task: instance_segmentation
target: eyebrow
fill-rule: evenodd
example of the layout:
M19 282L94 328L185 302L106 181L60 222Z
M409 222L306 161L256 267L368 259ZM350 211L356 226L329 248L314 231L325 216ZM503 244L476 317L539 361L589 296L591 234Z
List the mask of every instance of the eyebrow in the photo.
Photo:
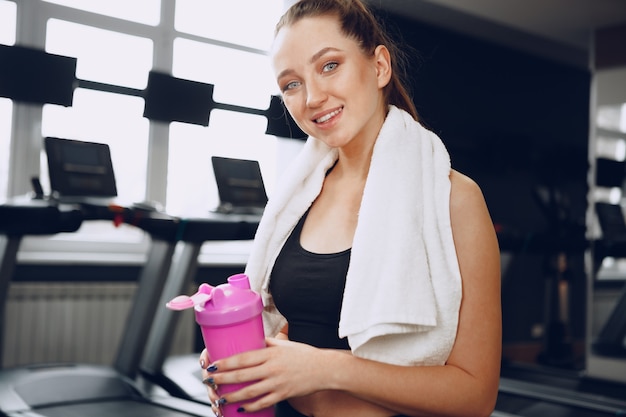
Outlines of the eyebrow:
M332 47L327 47L323 48L312 56L309 61L311 64L318 60L321 57L327 53L331 51L339 51L339 49Z
M313 54L309 60L309 63L312 64L327 53L333 51L333 52L337 51L341 51L339 49L332 47L325 47L320 50L314 54ZM287 69L282 71L278 74L277 79L279 79L289 74L294 72L294 70L292 69Z

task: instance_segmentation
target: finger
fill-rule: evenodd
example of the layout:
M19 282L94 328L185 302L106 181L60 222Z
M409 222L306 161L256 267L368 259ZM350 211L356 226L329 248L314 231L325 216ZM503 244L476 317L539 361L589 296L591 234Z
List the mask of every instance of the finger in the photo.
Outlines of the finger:
M227 358L221 359L210 364L206 369L210 372L220 372L233 371L233 370L249 368L263 364L270 356L268 349L261 349L253 350L231 356Z
M222 400L228 404L233 404L235 403L252 405L252 410L256 410L268 407L283 399L280 393L284 390L278 389L277 391L273 383L269 381L260 380L249 384L235 391L227 393L222 396Z
M218 386L216 382L215 381L213 376L208 376L202 380L203 385L204 384L213 391L217 392L218 390Z
M243 410L244 413L250 413L262 410L273 406L281 400L283 400L274 393L269 393L269 394L259 397L254 398L250 400L245 400L240 402L240 406Z
M207 350L205 349L203 349L200 355L199 359L200 367L204 369L210 364L210 361Z
M214 384L218 386L226 384L231 384L252 383L267 379L267 374L262 367L251 367L247 368L240 368L229 371L223 371L219 370L214 373L209 373L207 377L203 380L210 386Z
M210 375L209 371L206 370L211 366L211 362L208 353L206 349L203 349L203 350L200 355L199 359L199 363L201 368L201 378L204 384L204 382Z
M224 402L219 395L217 391L214 390L209 387L207 387L207 391L210 402L215 405L218 406Z
M216 384L212 386L206 382L209 381L203 381L207 386L207 393L210 401L209 402L212 410L216 417L222 417L222 414L220 406L224 403L220 399L219 393L218 393Z
M221 399L217 391L207 386L207 391L211 408L216 417L221 417L222 415L221 405L224 405L224 400Z
M222 417L222 414L220 406L218 402L216 401L211 401L211 408L216 417Z
M289 341L282 339L274 337L266 337L265 339L266 347L276 346L283 345L287 344Z

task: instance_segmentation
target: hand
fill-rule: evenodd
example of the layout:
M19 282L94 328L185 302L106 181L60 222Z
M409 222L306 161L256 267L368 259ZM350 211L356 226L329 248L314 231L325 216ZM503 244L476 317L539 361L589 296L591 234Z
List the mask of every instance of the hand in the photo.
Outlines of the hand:
M218 386L213 382L211 374L205 369L211 364L206 348L201 353L199 360L202 371L202 375L203 383L207 386L208 396L210 400L212 410L216 417L222 417L222 414L220 406L220 397L218 393Z
M267 348L243 353L211 363L211 369L217 369L213 372L206 372L206 377L215 385L238 383L252 383L237 391L225 394L217 400L229 403L242 402L245 411L252 412L269 407L284 399L307 395L324 389L325 373L324 353L329 351L318 349L305 344L270 338L266 338ZM216 393L214 388L209 395L213 403ZM204 359L209 360L204 351Z

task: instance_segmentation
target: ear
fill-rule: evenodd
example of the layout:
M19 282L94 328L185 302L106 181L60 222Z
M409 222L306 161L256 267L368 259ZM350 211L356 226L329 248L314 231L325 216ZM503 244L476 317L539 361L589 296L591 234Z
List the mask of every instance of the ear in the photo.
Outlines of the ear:
M392 72L391 59L389 51L386 46L380 45L375 48L374 55L376 73L378 80L378 88L384 88L388 84L391 78Z

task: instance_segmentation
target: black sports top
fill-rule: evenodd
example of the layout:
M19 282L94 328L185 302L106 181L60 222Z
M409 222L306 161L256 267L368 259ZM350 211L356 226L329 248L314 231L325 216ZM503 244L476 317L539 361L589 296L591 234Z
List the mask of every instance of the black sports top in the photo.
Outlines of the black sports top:
M341 252L329 254L319 254L306 251L300 244L301 232L308 210L300 220L285 243L274 265L270 280L270 291L278 310L286 319L289 325L289 340L301 342L320 348L349 349L348 340L338 338L338 327L344 289L351 252L350 248Z

